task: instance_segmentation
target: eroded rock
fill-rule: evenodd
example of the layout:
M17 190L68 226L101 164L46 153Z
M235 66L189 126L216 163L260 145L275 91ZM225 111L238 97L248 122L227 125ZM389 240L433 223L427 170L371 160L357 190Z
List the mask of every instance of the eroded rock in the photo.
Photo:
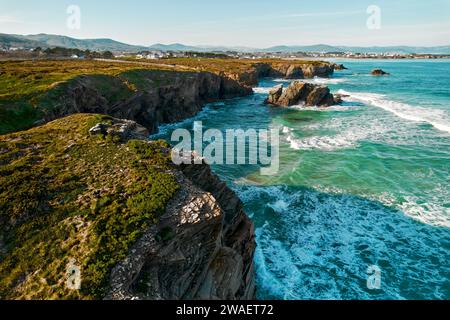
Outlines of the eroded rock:
M99 135L104 136L117 137L122 140L128 140L134 138L141 139L145 139L149 136L149 131L144 127L138 124L135 121L127 120L110 119L111 123L99 123L90 129L89 132L91 136Z
M391 74L384 71L381 69L376 69L374 70L370 73L374 76L387 76Z
M324 86L316 85L299 81L293 81L289 87L283 90L283 86L277 86L269 92L269 96L266 103L278 106L289 107L287 106L299 105L312 106L327 107L335 104L336 102L328 87Z

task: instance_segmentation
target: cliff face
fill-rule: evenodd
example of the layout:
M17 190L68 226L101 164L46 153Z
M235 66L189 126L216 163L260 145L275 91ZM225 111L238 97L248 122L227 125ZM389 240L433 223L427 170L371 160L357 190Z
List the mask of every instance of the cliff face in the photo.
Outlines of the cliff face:
M196 115L203 107L205 103L252 94L251 87L256 85L261 77L310 78L317 76L322 77L329 77L334 71L333 65L326 63L297 64L287 63L258 63L248 71L235 74L219 75L207 72L144 71L138 71L133 74L126 74L119 76L80 76L71 81L62 84L50 92L41 99L41 104L50 106L45 108L45 118L42 122L46 122L76 113L96 113L110 115L114 117L133 120L148 128L151 133L156 133L160 124L177 122Z
M319 77L329 77L333 74L335 69L334 64L323 62L315 62L311 61L310 63L290 61L272 62L254 63L252 70L228 76L246 86L256 86L260 78L267 77L293 79L301 79Z
M208 165L183 166L177 176L181 189L168 205L165 213L160 219L160 223L149 230L135 246L128 257L113 270L111 277L111 289L106 299L197 299L246 300L255 298L255 280L253 264L253 255L255 247L253 224L243 211L242 203L234 193L212 173Z
M249 71L229 75L200 72L184 72L149 70L133 70L114 75L99 75L79 76L56 86L33 101L45 116L42 122L53 121L41 127L0 137L0 299L132 299L251 299L255 297L255 278L253 260L255 245L253 225L243 210L243 205L236 195L212 173L208 165L174 166L170 160L170 147L165 143L145 140L148 134L156 132L160 124L179 121L193 116L208 102L251 94L259 78L264 76L299 77L328 76L334 69L328 65L318 64L263 63L254 65ZM74 289L67 285L73 270L81 276L80 287Z
M255 246L253 225L244 212L241 202L233 192L213 174L208 165L176 166L170 162L170 147L165 143L144 140L148 133L143 127L131 121L96 115L76 114L28 131L0 137L0 299L195 299L253 299L255 294L253 255ZM80 288L68 287L70 266L76 266L80 279Z
M299 79L319 77L327 77L331 76L334 72L334 65L326 62L297 63L295 62L278 62L276 63L263 63L256 66L258 77L278 77L290 79Z
M252 93L251 88L242 85L232 79L205 72L194 73L188 72L151 72L139 72L138 86L129 84L125 78L110 76L81 76L63 85L44 99L53 101L52 107L47 109L45 122L75 113L94 113L107 114L119 118L134 120L148 128L151 133L156 133L160 124L177 122L196 115L206 103L229 98L248 95Z

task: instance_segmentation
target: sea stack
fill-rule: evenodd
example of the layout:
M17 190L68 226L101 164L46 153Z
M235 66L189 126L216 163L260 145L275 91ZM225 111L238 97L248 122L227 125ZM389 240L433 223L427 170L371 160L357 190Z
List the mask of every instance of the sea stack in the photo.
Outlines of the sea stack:
M374 76L388 76L391 74L384 71L381 69L375 69L370 73Z
M319 85L316 85L300 81L295 81L291 83L289 87L283 90L283 86L282 85L275 87L269 92L269 96L265 103L277 106L286 107L297 105L328 107L335 104L335 100L328 87Z

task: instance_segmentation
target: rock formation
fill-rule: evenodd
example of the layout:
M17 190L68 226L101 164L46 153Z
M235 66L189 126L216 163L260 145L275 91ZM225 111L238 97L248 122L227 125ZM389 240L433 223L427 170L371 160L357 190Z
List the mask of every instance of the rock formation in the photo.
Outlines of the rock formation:
M242 203L232 191L212 173L210 167L205 164L182 166L181 172L177 175L181 189L168 205L165 214L161 216L159 225L150 229L133 248L130 255L113 270L111 277L111 289L106 299L171 299L244 300L255 299L255 278L253 260L255 245L253 224L244 212ZM158 234L165 239L158 241ZM163 232L170 233L169 235L160 234Z
M339 64L335 63L333 64L334 70L346 70L349 68L346 68L343 64Z
M52 107L45 110L46 114L43 123L75 113L96 113L110 115L117 118L133 120L146 127L152 134L158 132L158 127L162 124L177 122L196 115L206 103L231 98L253 94L251 87L257 84L260 77L268 77L301 78L328 77L334 72L333 64L325 63L309 63L279 62L275 63L257 63L252 70L235 74L216 74L208 72L141 71L139 75L143 83L137 88L132 88L118 76L80 76L68 82L62 84L56 89L57 95L52 91L48 92L43 99L52 101ZM161 84L159 78L164 74L167 83ZM105 87L110 88L106 92Z
M301 79L319 77L330 77L334 72L334 65L330 63L326 62L297 62L293 61L293 62L286 61L286 62L258 63L255 66L255 70L257 75L257 79L263 77L279 77L289 79ZM257 83L253 83L254 86Z
M142 72L142 79L143 83L141 88L131 90L120 78L112 76L103 76L100 85L95 76L81 76L67 83L62 84L59 90L61 94L56 97L50 97L53 101L53 108L47 111L45 122L49 121L75 113L95 113L106 114L119 118L133 120L146 127L152 133L156 133L160 124L177 122L196 115L206 103L228 98L253 94L251 88L241 85L237 81L206 72L166 72L166 78L171 80L166 84L162 85L155 84L155 72ZM100 89L104 87L110 87L109 91L105 92Z
M274 88L269 92L269 96L265 103L286 107L296 105L313 106L326 107L336 104L334 97L330 92L329 88L325 86L316 85L299 81L295 81L290 84L290 86L284 90L282 85Z
M376 69L374 70L370 73L374 76L386 76L390 75L390 74L386 72L381 69Z

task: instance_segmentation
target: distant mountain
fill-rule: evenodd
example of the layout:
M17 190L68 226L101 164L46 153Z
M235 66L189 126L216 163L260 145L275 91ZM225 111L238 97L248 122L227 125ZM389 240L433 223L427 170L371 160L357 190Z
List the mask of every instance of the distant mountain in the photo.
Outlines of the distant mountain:
M317 44L319 45L303 46L276 46L264 49L261 50L264 52L335 52L342 51L340 48L327 45L323 44Z
M105 51L133 51L142 50L146 48L142 46L135 46L119 42L114 40L108 39L86 39L82 40L69 37L56 35L39 34L37 35L30 35L24 36L26 39L43 43L49 47L59 47L74 48L82 50Z
M35 48L39 46L44 48L51 47L56 47L73 48L82 50L103 51L125 51L129 52L149 49L147 47L130 45L109 39L77 39L65 36L44 34L30 35L14 35L0 34L0 46L32 48Z
M155 44L150 46L149 49L151 50L174 51L189 51L206 52L219 51L223 52L227 51L248 52L255 52L260 49L245 47L236 47L214 46L189 46L177 43L168 45L162 44Z
M0 47L16 47L35 48L41 45L42 45L42 43L35 41L26 39L20 36L5 34L0 34Z
M376 53L423 54L450 54L450 46L430 47L393 46L375 47L332 46L323 44L304 46L289 46L285 45L272 47L263 49L243 47L205 46L190 46L179 43L169 44L155 44L148 47L142 46L131 45L110 39L77 39L65 36L44 34L30 35L20 35L0 34L0 47L15 47L32 48L41 47L45 48L50 47L57 47L74 48L83 50L123 52L134 52L146 50L177 51L192 51L207 52L216 51L265 52L341 52L364 53Z
M168 44L170 45L161 44L156 44L152 45L146 49L152 50L171 51L202 51L202 47L189 46L177 43L173 44Z
M358 52L363 53L369 53L371 52L376 53L393 52L403 54L450 54L450 46L423 47L399 46L390 46L386 47L342 47L344 51Z

